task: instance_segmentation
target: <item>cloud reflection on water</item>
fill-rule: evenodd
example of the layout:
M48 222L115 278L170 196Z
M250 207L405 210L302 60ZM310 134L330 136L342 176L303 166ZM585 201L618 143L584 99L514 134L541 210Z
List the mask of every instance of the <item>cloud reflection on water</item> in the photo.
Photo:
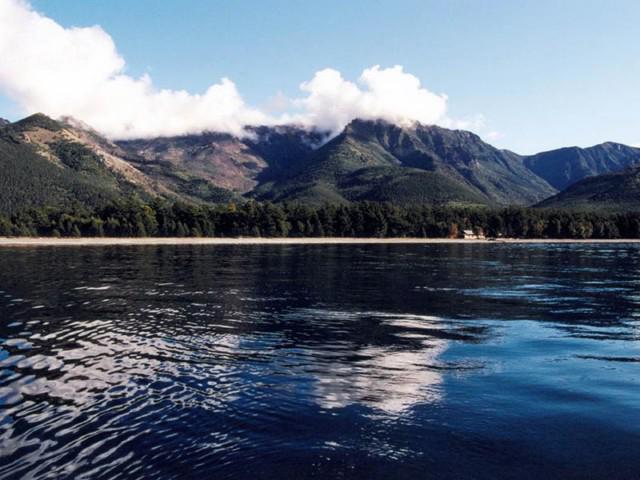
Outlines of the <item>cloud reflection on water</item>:
M329 409L342 408L356 404L391 414L402 414L418 403L437 403L442 397L442 374L434 368L438 362L438 358L447 348L447 341L433 336L429 332L440 330L443 326L439 318L428 316L394 316L372 313L359 314L380 324L376 328L389 330L388 334L380 344L360 345L351 344L349 355L327 356L315 366L315 377L314 396L321 407ZM343 313L345 319L354 314ZM391 343L389 337L401 341Z

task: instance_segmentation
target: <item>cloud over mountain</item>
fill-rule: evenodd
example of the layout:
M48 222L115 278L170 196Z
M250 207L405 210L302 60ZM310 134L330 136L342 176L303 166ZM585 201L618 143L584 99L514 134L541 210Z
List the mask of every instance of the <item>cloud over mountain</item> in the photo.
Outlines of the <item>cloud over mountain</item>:
M311 124L323 129L338 130L355 118L359 118L367 120L380 118L403 126L415 121L427 124L437 123L445 119L447 96L437 95L422 87L418 78L404 71L401 66L384 69L377 65L363 71L359 79L360 86L344 79L338 70L325 69L316 73L312 80L301 84L301 91L308 93L307 97L294 101L304 112L299 116L303 123Z
M363 71L357 83L345 80L338 71L328 68L317 72L312 79L301 84L301 97L289 101L293 111L276 115L247 105L232 80L225 78L213 84L203 94L194 94L181 90L158 89L148 75L136 78L126 74L126 64L108 33L98 26L66 28L34 10L26 0L0 0L0 92L13 99L27 114L40 111L55 117L68 115L80 119L114 139L175 135L212 130L241 134L245 125L269 124L293 122L328 130L337 131L355 117L367 119L380 118L403 125L413 122L446 124L451 121L446 117L447 96L432 93L422 86L419 79L399 66L388 68L374 66Z
M136 79L124 74L125 61L119 54L111 37L99 27L77 28L64 28L52 20L36 12L24 0L1 0L0 5L0 88L29 114L39 110L51 116L71 115L84 121L105 134L116 138L177 134L206 129L213 129L238 133L244 124L265 122L264 114L245 105L233 82L227 79L211 85L203 95L192 95L185 91L161 90L154 87L151 78L146 75Z

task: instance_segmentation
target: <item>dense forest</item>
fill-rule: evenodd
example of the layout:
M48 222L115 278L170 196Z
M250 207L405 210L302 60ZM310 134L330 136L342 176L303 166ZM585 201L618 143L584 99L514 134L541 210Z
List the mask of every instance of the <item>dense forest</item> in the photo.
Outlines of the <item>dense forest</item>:
M35 209L0 218L0 236L38 236L71 237L94 236L133 237L157 236L162 237L232 237L241 236L284 237L426 237L455 238L460 236L465 229L491 237L539 238L640 238L640 213L601 213L513 207L494 209L483 207L442 207L424 206L402 207L386 203L364 202L347 205L329 205L314 207L296 204L247 203L205 206L159 200L147 203L139 199L130 199L94 209L80 206L69 209Z

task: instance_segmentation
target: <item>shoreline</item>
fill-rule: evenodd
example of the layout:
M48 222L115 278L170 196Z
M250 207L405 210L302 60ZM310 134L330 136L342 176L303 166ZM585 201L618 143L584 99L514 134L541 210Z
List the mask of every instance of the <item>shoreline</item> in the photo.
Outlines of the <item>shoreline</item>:
M346 237L271 238L249 237L208 238L190 237L145 237L141 238L103 237L61 238L45 237L0 237L0 247L79 246L130 246L189 245L335 245L400 244L569 244L613 244L640 243L640 239L530 239L502 238L493 240L483 239L412 238L368 238Z

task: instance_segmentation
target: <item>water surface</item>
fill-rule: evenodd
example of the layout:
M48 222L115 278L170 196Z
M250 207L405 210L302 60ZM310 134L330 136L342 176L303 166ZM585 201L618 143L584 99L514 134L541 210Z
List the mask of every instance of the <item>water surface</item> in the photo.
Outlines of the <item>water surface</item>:
M475 245L382 245L194 246L17 248L0 250L0 478L209 478L224 479L301 478L612 479L640 478L640 248L636 245Z

